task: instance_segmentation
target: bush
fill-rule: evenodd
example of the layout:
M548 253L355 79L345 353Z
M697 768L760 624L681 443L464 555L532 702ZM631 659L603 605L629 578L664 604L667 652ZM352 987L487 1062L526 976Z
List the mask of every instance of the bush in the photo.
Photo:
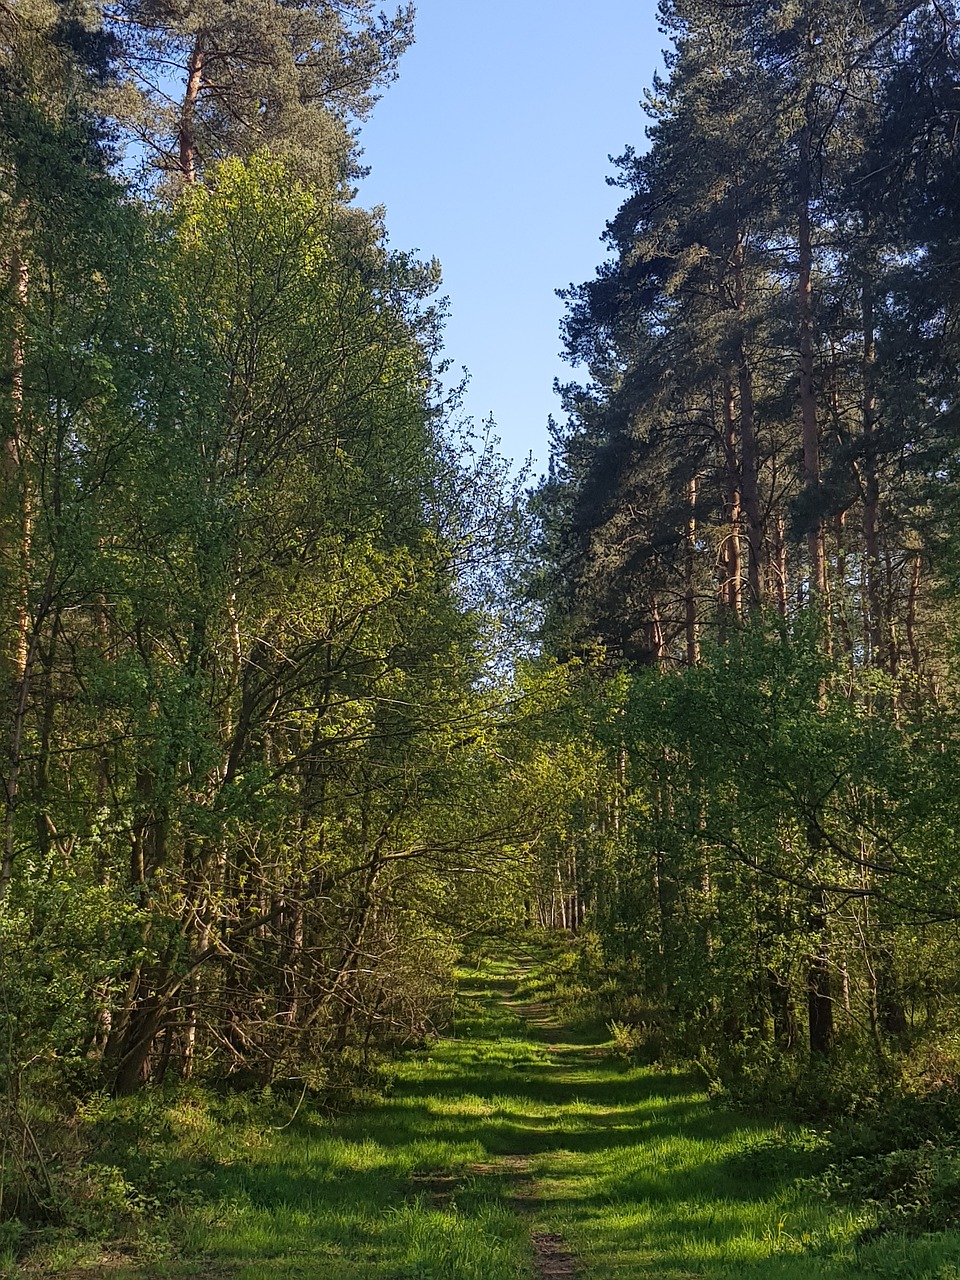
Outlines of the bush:
M894 1091L857 1117L841 1125L829 1136L829 1167L814 1181L817 1187L835 1197L874 1207L879 1229L916 1233L954 1229L960 1224L960 1094L952 1087L918 1097Z

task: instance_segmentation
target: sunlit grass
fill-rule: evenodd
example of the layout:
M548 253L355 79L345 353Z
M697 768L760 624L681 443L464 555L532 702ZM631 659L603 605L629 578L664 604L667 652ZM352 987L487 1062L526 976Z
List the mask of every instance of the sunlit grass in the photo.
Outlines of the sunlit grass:
M305 1109L285 1128L267 1126L255 1115L219 1123L189 1096L167 1103L133 1145L153 1162L163 1160L194 1190L166 1220L169 1248L158 1248L149 1275L274 1280L515 1280L532 1276L531 1230L560 1232L580 1263L583 1280L690 1280L837 1280L872 1276L924 1280L960 1280L960 1234L905 1240L891 1236L856 1245L871 1215L837 1206L804 1189L797 1179L810 1169L811 1140L802 1130L715 1109L694 1082L678 1074L631 1067L552 1022L549 1013L512 1004L511 967L503 962L461 973L462 996L453 1033L430 1050L399 1062L392 1091L375 1106L333 1120Z

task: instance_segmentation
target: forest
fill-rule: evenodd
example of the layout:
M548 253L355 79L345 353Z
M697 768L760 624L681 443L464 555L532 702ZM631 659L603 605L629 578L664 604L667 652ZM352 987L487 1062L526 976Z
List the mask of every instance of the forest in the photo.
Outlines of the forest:
M414 37L412 5L387 16L367 0L0 0L0 1264L49 1230L98 1231L97 1212L147 1217L150 1200L95 1145L166 1099L339 1110L382 1089L384 1074L454 1026L463 963L537 953L526 987L562 1017L602 1026L628 1069L693 1074L713 1105L861 1132L856 1177L829 1152L840 1191L874 1207L858 1231L951 1231L960 1216L960 116L960 19L952 0L660 0L666 71L646 90L647 131L615 161L620 200L595 277L564 292L567 361L548 474L535 482L469 422L444 377L440 264L389 247L381 215L357 206L360 129ZM382 1274L469 1280L475 1273L449 1262Z

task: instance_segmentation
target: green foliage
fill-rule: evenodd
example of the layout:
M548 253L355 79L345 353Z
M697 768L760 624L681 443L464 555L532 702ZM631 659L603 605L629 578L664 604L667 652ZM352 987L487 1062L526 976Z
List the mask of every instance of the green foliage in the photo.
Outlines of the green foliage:
M213 158L234 154L246 158L264 146L294 159L302 173L312 180L340 181L356 175L354 127L371 109L381 87L395 78L397 61L413 39L413 7L399 7L392 17L358 0L309 0L294 5L238 11L226 3L209 3L198 26L189 16L125 2L105 15L105 24L122 50L122 76L100 105L130 136L148 143L143 161L177 185L190 180Z
M789 1276L815 1258L883 1273L886 1247L861 1227L936 1229L954 1221L960 1178L953 1136L875 1128L837 1156L819 1184L871 1205L840 1218L802 1194L812 1151L795 1129L760 1138L711 1099L835 1115L955 1082L960 821L948 598L932 589L953 555L939 495L954 488L955 248L955 30L927 5L900 16L750 2L736 18L709 0L663 5L676 47L651 99L651 149L618 162L627 200L608 232L615 259L569 300L568 347L592 381L567 388L554 468L534 498L545 558L532 572L549 652L533 658L513 590L529 526L488 433L475 448L438 393L438 267L389 250L379 221L349 205L352 131L410 39L410 9L388 19L360 1L244 10L212 0L198 18L122 5L103 20L34 1L0 13L0 216L5 244L0 412L0 1014L0 1249L54 1221L80 1243L128 1233L146 1261L224 1246L231 1263L298 1267L296 1250L418 1278L514 1275L530 1262L525 1232L490 1192L485 1157L520 1156L553 1192L599 1276L612 1270L622 1234L658 1241L656 1268ZM544 953L517 993L552 1032L557 1008L583 1038L607 1024L613 1043L599 1065L572 1042L547 1048L482 991L454 1014L450 995L458 953L528 927ZM331 1129L314 1105L373 1090L391 1054L427 1043L446 1024L478 1035L401 1064L379 1137L347 1118ZM109 118L157 148L168 182L143 201L112 177L101 138ZM705 1094L639 1067L696 1064ZM441 1166L458 1182L448 1206L422 1180ZM166 97L173 66L185 75L180 103Z
M655 669L608 679L570 664L566 719L544 715L538 726L545 771L538 786L555 786L550 843L541 844L541 897L563 893L587 906L571 971L554 974L552 991L612 1026L622 1052L645 1061L696 1062L715 1094L820 1115L847 1110L884 1091L895 1078L906 1053L934 1065L957 1014L953 993L956 971L951 941L957 898L954 793L954 712L946 706L895 719L887 713L897 695L888 679L874 670L851 671L843 657L825 655L817 619L805 616L789 624L760 616L716 647L704 645L700 664L680 672ZM831 1015L827 1053L810 1030L809 992L816 973Z
M855 1273L855 1237L875 1220L864 1210L849 1211L797 1183L815 1169L821 1143L809 1131L717 1109L685 1075L626 1066L595 1036L559 1023L549 1003L529 1000L530 988L544 982L527 961L518 975L510 961L488 959L462 969L454 1037L397 1061L391 1091L371 1105L330 1118L307 1099L216 1093L194 1087L118 1100L102 1098L84 1110L98 1195L90 1197L86 1261L96 1264L96 1237L120 1229L141 1261L165 1238L169 1271L224 1267L251 1277L293 1274L368 1280L402 1276L512 1279L530 1270L532 1231L559 1231L581 1267L600 1277L696 1271L706 1276L840 1277ZM160 1218L137 1219L137 1198L160 1201ZM29 1265L41 1274L54 1253L50 1244L35 1248ZM876 1240L860 1247L876 1259L894 1253L893 1243ZM952 1257L949 1236L927 1255L943 1265Z
M922 1094L898 1090L883 1097L831 1131L824 1150L825 1167L810 1184L840 1201L869 1205L877 1216L876 1234L903 1232L912 1235L955 1228L960 1207L960 1110L955 1086L942 1086Z
M577 673L576 724L542 726L559 763L554 846L541 850L540 919L597 933L605 965L585 982L625 1051L697 1062L714 1091L819 1112L845 1110L886 1089L911 1054L931 1054L958 1022L953 927L958 915L953 606L950 517L957 363L943 364L955 328L956 290L927 275L956 234L956 199L941 192L945 85L956 87L956 28L940 31L929 5L895 16L801 3L727 7L705 0L660 6L673 46L649 96L649 147L624 151L614 179L626 196L605 237L611 254L592 280L568 292L567 353L589 381L561 388L568 422L555 429L550 475L533 499L542 530L540 593L547 650Z
M434 391L437 268L385 250L380 229L333 190L294 179L292 162L259 151L245 161L226 159L171 209L144 209L101 173L79 166L66 200L34 181L22 253L43 262L7 319L23 357L15 476L1 547L13 573L11 635L23 634L28 658L3 650L10 690L3 740L17 781L6 802L0 912L5 1020L0 1076L20 1125L24 1107L63 1105L99 1086L123 1094L179 1075L350 1092L399 1044L420 1043L446 1016L457 938L514 921L526 841L508 828L497 745L499 696L482 643L494 631L478 568L469 594L456 576L465 558L502 555L494 537L464 523L471 492L491 510L503 501L471 487L501 474L490 455L479 471L452 446ZM126 1192L106 1174L89 1184L91 1213L122 1208ZM38 1149L34 1208L57 1212Z

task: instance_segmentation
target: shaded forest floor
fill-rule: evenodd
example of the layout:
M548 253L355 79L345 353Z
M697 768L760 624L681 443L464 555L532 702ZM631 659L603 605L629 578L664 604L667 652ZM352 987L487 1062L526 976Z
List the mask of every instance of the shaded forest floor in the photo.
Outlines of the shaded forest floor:
M56 1244L35 1255L26 1274L228 1280L548 1280L610 1280L742 1277L746 1280L811 1280L815 1277L893 1276L917 1280L956 1280L960 1275L960 1236L887 1237L856 1245L870 1216L832 1204L802 1179L811 1167L808 1134L713 1107L688 1077L624 1065L598 1037L558 1025L547 1005L525 998L513 966L489 963L463 976L457 1018L449 1037L401 1062L392 1092L368 1108L333 1120L302 1112L284 1129L252 1125L219 1147L205 1130L202 1114L183 1102L169 1104L164 1124L166 1156L179 1183L194 1187L173 1213L147 1212L135 1240L109 1248Z

